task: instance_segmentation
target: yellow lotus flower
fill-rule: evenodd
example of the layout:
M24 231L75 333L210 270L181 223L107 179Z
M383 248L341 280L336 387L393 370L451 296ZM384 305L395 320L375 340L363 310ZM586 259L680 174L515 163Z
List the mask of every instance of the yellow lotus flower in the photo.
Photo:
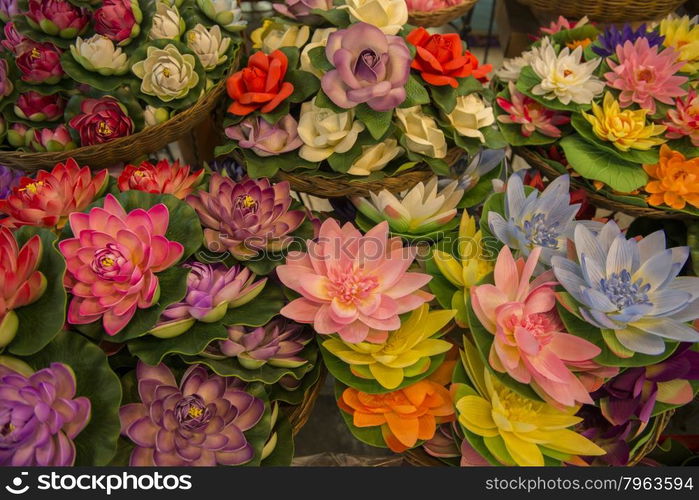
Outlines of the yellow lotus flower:
M690 20L689 16L677 17L672 16L665 19L660 22L659 30L661 35L665 37L663 44L664 46L673 48L679 52L679 60L687 62L680 70L687 73L694 73L699 71L699 25L696 21L696 18Z
M616 148L622 151L626 151L630 149L647 150L666 142L666 140L656 136L665 132L666 126L652 124L646 125L647 110L640 109L636 110L626 109L622 111L619 102L615 100L611 93L607 92L604 98L602 108L596 103L592 103L592 114L582 113L583 117L592 125L595 135L605 141L612 142Z
M430 368L430 357L447 352L451 347L451 343L439 339L437 333L453 318L455 310L441 310L430 312L428 304L424 304L412 312L409 318L401 324L399 329L389 333L386 341L381 344L365 342L354 344L344 342L338 338L332 338L323 342L323 347L349 365L353 373L359 377L374 379L386 389L395 389L403 382L404 378L418 375Z

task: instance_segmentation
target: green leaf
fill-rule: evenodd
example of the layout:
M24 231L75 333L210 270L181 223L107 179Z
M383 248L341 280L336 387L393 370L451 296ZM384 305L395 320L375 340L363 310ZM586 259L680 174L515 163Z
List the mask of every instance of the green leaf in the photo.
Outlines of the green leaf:
M424 85L414 75L410 75L405 88L407 96L405 101L399 106L402 108L406 108L430 103L430 97L428 92Z
M336 113L342 113L348 111L340 107L335 104L325 93L322 89L319 89L314 101L315 105L319 107L332 109L331 110Z
M277 401L293 405L301 404L306 394L315 384L319 382L321 372L324 364L316 362L314 368L304 376L300 385L293 390L289 390L283 387L281 383L274 384L267 387L270 401Z
M492 180L499 178L502 169L502 165L499 167L494 168L482 176L475 185L471 189L467 190L458 205L459 208L470 208L481 204L493 191Z
M281 47L279 50L283 52L286 56L288 61L287 64L287 69L291 70L295 69L298 65L300 56L300 52L299 48L295 47L288 46L286 47Z
M325 46L318 46L311 49L308 53L312 66L317 69L321 71L326 72L335 68L328 60L325 54Z
M264 120L273 125L277 124L285 115L289 114L290 108L290 102L286 99L275 108L275 109L268 113L261 113L260 115Z
M458 78L458 87L454 88L448 85L440 86L435 86L429 85L433 100L438 107L446 114L450 113L455 109L457 97L464 96L476 92L483 92L484 88L482 83L473 77Z
M563 46L570 43L588 38L591 40L596 40L600 32L598 28L591 24L587 24L567 30L562 30L552 35L551 38L556 44Z
M331 168L336 172L345 173L349 170L354 162L362 153L362 145L357 141L350 150L344 153L333 153L327 160Z
M251 179L266 178L271 178L279 171L279 164L277 160L280 157L268 158L259 157L252 150L246 149L242 150L245 161L246 170Z
M286 78L285 80L289 82L294 86L294 90L291 96L289 96L288 101L292 103L300 103L308 100L320 90L320 80L314 75L305 71L299 70L292 70L287 72Z
M380 140L385 133L389 129L393 115L393 111L378 112L371 109L366 103L361 103L356 109L356 117L365 124L371 135L375 140Z
M310 12L323 18L331 24L339 28L346 28L350 23L350 19L348 11L345 9L331 9L327 10L314 8Z
M250 326L257 327L267 324L274 316L278 315L285 302L284 294L281 287L272 283L268 283L260 294L252 301L240 307L229 309L222 321L225 326L236 325Z
M271 454L261 461L261 466L266 467L283 467L290 466L294 455L294 442L292 429L287 417L280 413L276 424L272 432L276 433L277 443Z
M265 410L262 419L250 430L244 432L246 439L254 449L255 453L254 458L243 466L250 467L260 466L261 460L261 453L272 431L271 410L270 404L266 394L264 385L260 383L255 382L248 384L245 390L250 394L265 402Z
M105 91L111 91L122 85L133 82L133 78L127 74L120 76L112 75L108 76L102 75L100 73L87 70L74 59L70 51L65 51L61 56L61 65L63 69L70 77L79 82L87 84L94 88Z

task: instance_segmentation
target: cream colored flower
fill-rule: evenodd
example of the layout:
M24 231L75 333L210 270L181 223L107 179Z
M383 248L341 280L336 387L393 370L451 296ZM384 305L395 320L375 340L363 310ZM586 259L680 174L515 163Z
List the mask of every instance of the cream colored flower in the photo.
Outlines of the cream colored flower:
M226 52L228 51L231 41L229 37L223 37L219 26L215 25L209 30L201 24L197 24L194 28L187 33L186 38L188 47L197 55L205 70L210 71L227 60Z
M151 31L149 33L150 40L163 39L169 39L178 40L186 29L185 22L180 15L176 6L169 6L165 3L158 1L156 8L156 13L153 18Z
M408 21L408 9L405 0L346 0L344 5L338 8L344 8L348 9L352 21L364 22L375 26L382 30L386 35L396 35Z
M397 142L394 138L390 138L380 143L366 146L362 146L362 153L354 162L348 171L350 175L367 176L373 172L381 170L391 161L404 151L402 147L398 146Z
M457 102L453 111L446 116L450 123L459 134L466 137L477 138L483 143L485 139L484 135L479 129L490 126L494 123L495 119L492 107L487 107L481 97L476 94L469 94L469 95L457 97Z
M334 153L344 153L350 150L357 140L358 134L364 130L364 124L354 118L354 110L340 113L336 113L327 108L317 107L314 101L302 103L298 129L298 133L304 144L299 151L299 157L311 162L319 162L325 160Z
M242 19L242 11L237 0L196 0L197 5L202 12L210 19L223 28L228 31L234 32L244 30L247 25L247 20Z
M300 69L313 74L319 78L321 78L325 72L313 66L309 54L311 50L317 47L326 47L329 35L338 29L333 27L333 28L316 29L313 34L309 43L306 44L300 54Z
M415 106L408 108L396 108L396 116L399 122L398 127L402 130L405 135L407 148L411 151L433 158L442 158L446 156L447 150L447 146L444 134L436 122L433 118L423 113L420 106Z
M108 38L101 35L95 35L90 38L84 40L78 36L75 43L69 47L73 57L76 61L87 70L95 72L105 76L126 74L129 68L127 55Z
M167 102L185 97L192 88L196 87L199 82L199 77L195 70L196 61L195 56L188 54L181 54L174 45L168 44L163 50L152 46L147 49L147 58L133 65L132 72L142 80L140 89L145 94L158 97L162 101Z
M303 25L297 25L280 22L276 22L268 19L264 21L263 26L255 30L251 35L251 39L253 42L253 48L258 48L266 53L270 53L278 49L285 47L292 47L301 48L308 41L310 34L310 30L309 26Z
M524 67L530 65L533 60L540 57L541 52L551 45L551 40L547 36L541 40L540 45L524 52L519 56L504 60L501 66L496 72L497 77L505 81L518 81L521 71Z
M158 108L147 104L143 114L144 117L145 127L151 127L157 125L166 121L170 118L170 112L165 108Z

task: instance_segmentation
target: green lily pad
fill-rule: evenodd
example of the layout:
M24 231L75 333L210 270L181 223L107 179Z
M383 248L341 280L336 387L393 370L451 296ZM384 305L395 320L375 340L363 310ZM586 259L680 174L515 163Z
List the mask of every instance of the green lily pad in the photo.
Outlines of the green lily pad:
M257 297L243 306L229 309L222 321L225 326L235 325L239 325L256 327L266 325L274 316L278 315L285 302L283 291L280 286L275 286L271 283L268 283Z
M503 166L501 165L484 174L481 178L480 178L475 186L465 192L464 195L459 203L458 208L472 208L484 202L491 193L493 193L493 186L492 181L500 177Z
M87 84L94 88L105 91L111 91L125 84L134 84L134 79L127 74L119 76L115 75L106 76L99 73L87 70L74 59L70 51L65 51L61 56L61 65L63 69L70 77L79 82Z
M261 461L261 466L266 467L285 467L290 466L294 455L294 442L292 429L288 419L283 413L280 413L272 432L276 433L277 437L277 443L272 453Z
M420 77L419 81L428 87L432 97L432 100L441 111L447 114L452 112L456 106L457 97L464 96L476 92L482 92L485 90L483 84L473 77L458 78L458 87L454 88L448 85L438 86L429 85Z
M292 405L300 405L306 394L318 381L324 364L316 362L312 370L303 376L301 384L293 390L284 389L279 382L267 387L270 401L277 401Z
M260 383L254 382L247 385L245 391L265 402L265 410L262 419L251 429L244 432L246 439L254 449L254 458L243 466L260 466L262 451L272 431L271 408L269 401L267 397L264 385Z

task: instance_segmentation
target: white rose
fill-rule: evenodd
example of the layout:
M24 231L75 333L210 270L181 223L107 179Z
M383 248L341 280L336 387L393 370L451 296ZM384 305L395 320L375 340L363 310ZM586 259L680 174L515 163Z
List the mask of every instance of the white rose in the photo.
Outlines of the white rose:
M479 129L492 125L495 120L492 107L487 107L481 97L476 94L469 94L469 95L457 97L456 105L453 111L446 116L450 123L459 134L466 137L477 138L482 142L486 142L483 134Z
M338 8L347 8L350 14L352 21L364 22L375 26L382 30L386 35L396 35L408 21L408 9L405 0L346 0L346 5Z
M310 58L310 51L317 47L326 47L329 35L337 30L337 28L332 28L316 29L313 34L309 43L305 45L300 54L300 69L313 74L319 78L323 76L324 72L318 68L314 67Z
M196 60L192 54L181 54L173 44L169 44L163 50L155 47L149 47L147 51L147 57L132 66L132 72L142 80L140 89L143 93L157 97L162 101L167 102L185 97L192 88L196 87L199 82L199 76L194 69Z
M308 41L310 34L310 30L309 26L303 25L294 25L283 23L272 23L267 25L265 32L261 35L261 49L268 54L278 49L285 47L294 47L301 48Z
M300 157L311 162L321 162L334 153L344 153L350 150L355 143L358 135L365 127L363 123L354 119L354 111L336 113L327 108L317 107L315 101L302 103L298 129L298 134L304 143L299 152Z
M170 116L170 112L165 108L159 108L149 105L147 105L144 111L144 117L145 127L151 127L159 124L164 122L168 120Z
M362 153L354 162L348 171L350 175L367 176L373 172L381 170L391 161L403 152L403 148L399 146L395 139L389 138L383 142L362 147Z
M185 30L185 23L175 6L170 7L165 2L157 2L156 13L153 18L151 31L149 33L150 40L163 39L171 39L178 40Z
M223 37L219 25L214 25L209 31L202 24L197 24L193 29L188 32L186 38L188 47L197 55L205 70L209 71L221 64L227 59L226 53L230 45L231 41L229 37Z
M75 43L69 47L73 57L79 64L89 71L93 71L105 76L125 74L129 68L127 55L108 38L101 35L95 35L90 38L84 40L78 36Z
M444 134L433 118L423 113L420 106L415 106L408 108L396 108L396 115L399 121L398 126L403 132L405 136L407 148L411 151L433 158L442 158L446 156L447 148L446 140Z

